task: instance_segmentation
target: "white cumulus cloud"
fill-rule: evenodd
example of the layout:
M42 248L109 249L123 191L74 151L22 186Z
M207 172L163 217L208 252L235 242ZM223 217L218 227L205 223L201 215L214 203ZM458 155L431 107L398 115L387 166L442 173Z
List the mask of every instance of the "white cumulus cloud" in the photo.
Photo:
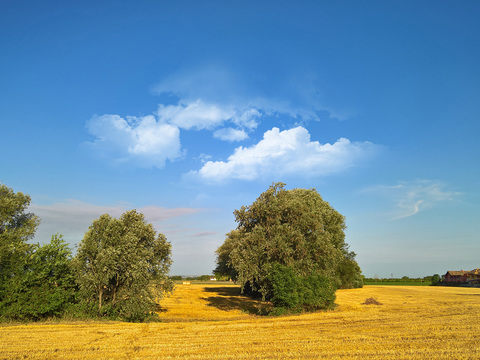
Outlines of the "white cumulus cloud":
M147 167L154 166L158 168L164 168L166 160L173 161L181 156L180 135L180 131L176 126L159 121L157 121L153 115L142 117L131 117L123 118L118 115L111 115L107 114L105 115L92 117L87 123L87 129L92 136L93 134L96 138L90 145L105 156L114 159L118 162L126 162L134 160L136 165Z
M356 162L376 153L378 146L368 142L352 142L342 137L333 144L321 144L317 141L311 141L309 132L304 127L297 127L289 130L281 131L277 128L265 132L263 139L256 145L249 147L237 147L227 161L209 161L196 173L203 179L214 181L222 181L228 179L252 180L269 175L296 175L313 176L326 175L339 172L353 166Z
M87 130L96 138L89 144L97 153L118 163L130 163L136 166L163 168L167 160L174 161L187 153L181 148L180 133L186 131L210 131L213 137L228 142L243 141L256 131L261 121L278 121L296 126L322 118L340 117L318 103L316 86L309 77L294 81L280 82L273 93L261 91L258 83L249 81L219 66L207 66L202 68L180 72L165 79L153 89L154 93L171 95L175 102L159 104L157 110L150 115L141 117L124 117L117 115L94 116L87 124ZM323 175L336 172L353 165L354 160L362 158L373 151L376 145L366 142L351 142L343 137L333 144L322 144L311 140L306 128L299 127L281 132L276 128L266 132L263 140L253 147L236 149L227 161L207 162L198 173L205 178L225 178L251 179L273 172L280 174L302 171L309 175ZM209 143L203 143L209 151Z

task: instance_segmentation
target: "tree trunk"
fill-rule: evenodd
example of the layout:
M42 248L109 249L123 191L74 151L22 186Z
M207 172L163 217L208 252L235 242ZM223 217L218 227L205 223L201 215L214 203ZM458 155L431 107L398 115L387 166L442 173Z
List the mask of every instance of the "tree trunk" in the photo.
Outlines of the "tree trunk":
M103 288L100 288L99 291L99 296L98 294L99 302L99 310L101 310L102 304Z

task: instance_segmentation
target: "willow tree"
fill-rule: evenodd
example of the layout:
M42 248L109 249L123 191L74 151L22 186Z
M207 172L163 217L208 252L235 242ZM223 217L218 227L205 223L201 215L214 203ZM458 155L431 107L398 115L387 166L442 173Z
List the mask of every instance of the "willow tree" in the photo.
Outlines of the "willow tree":
M325 201L315 189L302 189L284 190L284 183L275 183L249 206L243 206L234 212L237 228L228 233L224 244L217 249L217 264L216 273L222 275L230 275L241 285L244 292L262 295L262 299L272 299L275 295L275 291L272 274L278 274L281 268L283 273L305 279L315 275L329 280L334 287L356 287L362 285L360 269L354 259L355 254L349 251L345 239L345 218Z
M144 215L133 210L124 213L119 219L113 218L109 215L105 214L94 220L79 246L77 254L74 260L77 282L80 286L81 298L99 314L117 315L128 320L142 320L156 309L158 299L167 291L171 291L172 285L167 276L172 262L171 257L171 246L163 234L157 234L153 226L145 221Z

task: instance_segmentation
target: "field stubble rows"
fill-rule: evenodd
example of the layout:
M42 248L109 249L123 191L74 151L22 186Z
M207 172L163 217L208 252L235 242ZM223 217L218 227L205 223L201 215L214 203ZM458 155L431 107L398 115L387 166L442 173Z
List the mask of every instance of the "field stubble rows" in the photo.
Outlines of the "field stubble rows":
M195 284L188 286L178 285L173 295L163 300L159 315L163 322L140 324L105 322L51 323L5 326L0 327L0 359L143 359L147 358L166 359L343 359L365 357L376 359L480 359L480 289L468 288L389 286L367 286L362 289L337 291L337 308L331 311L274 318L254 315L263 305L240 295L238 287L230 285L205 285ZM367 298L376 298L382 305L362 305Z

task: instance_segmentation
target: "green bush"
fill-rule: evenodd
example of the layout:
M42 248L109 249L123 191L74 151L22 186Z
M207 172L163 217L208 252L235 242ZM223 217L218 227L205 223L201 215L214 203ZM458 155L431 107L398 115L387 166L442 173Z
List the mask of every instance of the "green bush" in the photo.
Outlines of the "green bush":
M334 302L336 298L335 292L336 290L329 278L319 275L311 275L305 278L301 278L303 287L302 289L303 297L303 310L312 311L319 309L329 309L334 307Z
M440 275L438 274L434 274L431 279L431 282L433 286L438 285L438 284L441 280Z
M26 321L31 320L35 321L53 317L61 317L69 304L75 301L75 285L70 265L71 261L71 251L60 235L54 235L49 243L42 246L34 245L34 251L24 259L22 270L4 284L6 290L0 305L0 320L15 320Z
M275 308L273 312L274 315L279 315L286 312L293 312L312 311L331 308L334 306L335 296L335 288L329 279L320 275L300 276L295 273L292 268L275 263L271 272L272 294L271 300Z

